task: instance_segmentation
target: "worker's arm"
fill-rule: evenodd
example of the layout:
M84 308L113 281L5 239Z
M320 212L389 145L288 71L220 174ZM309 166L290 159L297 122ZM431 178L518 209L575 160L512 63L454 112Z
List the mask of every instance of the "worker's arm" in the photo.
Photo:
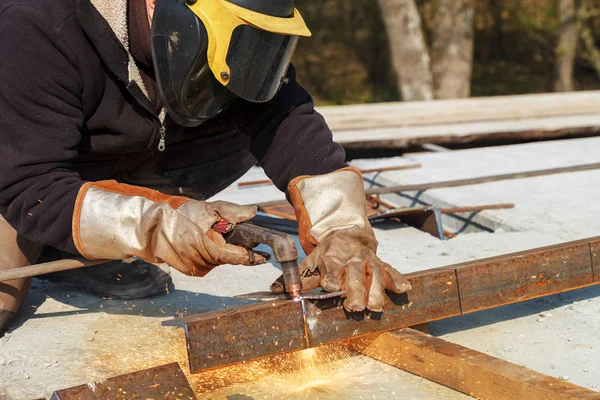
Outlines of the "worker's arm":
M72 160L76 157L84 118L81 103L82 82L71 50L62 39L65 33L50 25L37 10L19 6L12 6L0 14L0 104L0 213L23 236L36 243L53 246L69 252L77 253L71 235L71 219L77 194L83 182L70 167Z
M287 76L288 81L271 101L261 104L252 103L240 100L233 104L225 117L232 116L237 128L251 138L251 150L254 155L269 177L280 190L285 192L290 181L298 176L325 174L345 167L345 152L342 146L333 141L332 134L323 117L315 111L312 96L296 82L296 73L292 64L289 69Z
M28 7L13 7L3 11L0 4L0 52L3 56L0 69L0 212L20 234L36 243L51 246L92 259L120 259L134 256L156 262L165 261L185 274L202 275L216 265L228 263L237 264L249 263L248 252L242 248L226 244L222 236L212 230L213 224L224 219L233 224L249 219L255 214L255 208L223 202L201 202L177 196L167 196L153 190L118 183L114 181L85 182L70 167L77 155L85 119L81 98L85 93L80 77L78 61L64 39L75 32L65 32L60 29L71 24L62 24L58 27L50 26L47 18ZM265 262L258 254L254 263Z
M262 105L252 105L246 103L247 110L238 116L243 123L237 126L252 138L252 151L267 174L282 191L286 191L295 209L299 225L300 242L308 256L300 265L304 289L312 289L320 286L329 291L348 290L344 305L350 311L361 311L366 308L376 312L383 309L385 289L398 293L410 290L410 284L401 274L377 257L377 241L367 218L363 182L360 171L345 166L345 153L342 147L333 141L331 132L322 116L315 111L312 97L296 82L295 69L291 67L287 77L288 81L272 101Z

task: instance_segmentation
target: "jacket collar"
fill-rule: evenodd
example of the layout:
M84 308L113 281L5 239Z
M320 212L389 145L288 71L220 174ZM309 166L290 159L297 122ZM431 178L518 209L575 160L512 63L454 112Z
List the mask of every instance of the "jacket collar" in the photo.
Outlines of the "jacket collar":
M128 0L77 0L77 19L88 38L109 70L123 83L129 87L136 86L143 92L145 98L149 103L148 95L144 87L139 69L133 59L129 49L129 32L127 15L128 11Z

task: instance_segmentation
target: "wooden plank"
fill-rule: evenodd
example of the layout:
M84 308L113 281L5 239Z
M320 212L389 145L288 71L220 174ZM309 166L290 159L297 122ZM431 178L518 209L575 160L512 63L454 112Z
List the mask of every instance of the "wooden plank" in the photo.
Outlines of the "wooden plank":
M589 243L584 241L567 247L561 245L513 254L509 259L501 256L485 260L480 260L455 266L460 290L461 304L463 313L467 313L480 310L562 292L569 288L576 287L583 287L593 283L593 275Z
M375 359L446 386L471 396L483 399L541 399L548 400L571 399L600 399L600 393L542 374L532 370L429 335L415 330L406 328L366 338L350 340L347 346Z
M597 115L597 111L600 107L600 91L504 96L429 101L425 102L399 102L322 107L318 109L333 130L345 130L370 129L394 126L424 126L453 124L471 122L481 122L589 115Z
M443 125L415 126L402 126L374 129L376 128L367 128L356 130L333 131L334 140L348 149L358 148L362 149L375 148L400 148L419 147L425 144L438 144L442 145L457 144L466 144L481 141L526 141L568 137L580 137L597 136L600 131L600 116L595 115L591 116L584 116L537 119L533 120L501 121L481 123L463 123Z

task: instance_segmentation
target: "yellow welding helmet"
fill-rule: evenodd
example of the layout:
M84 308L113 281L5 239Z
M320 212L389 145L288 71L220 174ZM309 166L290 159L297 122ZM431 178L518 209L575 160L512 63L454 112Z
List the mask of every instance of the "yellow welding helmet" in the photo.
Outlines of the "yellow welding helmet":
M294 7L294 0L157 0L152 23L151 42L155 74L164 105L171 118L183 126L196 126L217 115L238 97L253 102L265 102L272 99L282 84L300 36L310 36L310 32L300 14Z

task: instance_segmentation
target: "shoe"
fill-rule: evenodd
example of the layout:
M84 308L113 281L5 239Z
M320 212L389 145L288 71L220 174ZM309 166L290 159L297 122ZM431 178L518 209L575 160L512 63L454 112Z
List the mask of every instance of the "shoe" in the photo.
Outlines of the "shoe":
M173 287L169 267L165 264L153 264L134 258L121 261L115 261L100 265L53 273L40 276L37 278L54 282L72 284L100 296L121 299L138 299L168 292ZM63 258L72 257L63 252Z

